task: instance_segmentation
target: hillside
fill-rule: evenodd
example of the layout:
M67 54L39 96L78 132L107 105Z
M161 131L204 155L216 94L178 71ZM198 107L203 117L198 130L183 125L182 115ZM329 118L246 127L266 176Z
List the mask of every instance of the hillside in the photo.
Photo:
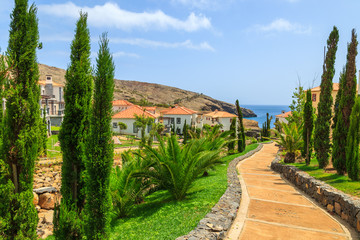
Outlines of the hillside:
M158 84L124 80L119 80L115 79L115 85L114 98L115 100L120 99L130 100L134 102L146 101L151 104L164 106L177 104L199 111L212 111L216 110L226 111L232 113L236 112L235 106L226 102L214 99L208 96L202 94L184 90L177 88ZM65 75L66 71L62 69L41 64L39 64L40 76L40 80L45 80L45 75L52 75L54 82L62 84L65 84ZM255 113L248 109L242 108L242 110L244 117L256 117Z

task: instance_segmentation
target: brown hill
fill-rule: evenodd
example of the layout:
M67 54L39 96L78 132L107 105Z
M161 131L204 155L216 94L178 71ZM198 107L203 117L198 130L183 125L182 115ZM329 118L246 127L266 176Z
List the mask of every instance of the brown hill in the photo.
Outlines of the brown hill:
M232 113L236 112L234 105L218 100L212 98L201 93L197 93L163 85L143 82L114 79L115 83L114 100L121 99L129 100L133 102L151 104L160 106L164 106L177 104L199 111L212 111L216 110L226 111ZM65 84L65 76L66 70L41 64L39 64L40 76L40 80L45 80L45 75L52 75L54 82L62 84ZM256 117L256 114L252 111L248 109L242 108L242 110L244 117Z

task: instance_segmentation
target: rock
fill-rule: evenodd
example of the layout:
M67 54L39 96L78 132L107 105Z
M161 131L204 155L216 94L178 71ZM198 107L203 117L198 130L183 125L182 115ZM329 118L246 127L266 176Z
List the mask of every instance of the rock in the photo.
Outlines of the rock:
M35 208L37 211L38 213L40 211L41 207L38 205L36 205Z
M54 210L50 210L46 212L45 211L44 218L45 223L49 223L52 224L53 222L53 220Z
M335 202L335 211L340 217L341 215L341 205L337 202Z
M34 189L33 191L38 194L48 193L57 192L56 188L52 187L41 187L43 188Z
M54 194L48 193L44 193L39 196L39 206L44 209L54 209L55 199L55 198Z
M327 208L329 212L333 212L334 210L334 206L330 204L329 205L328 203Z
M33 193L33 197L34 195L33 199L33 203L34 205L38 205L39 199L38 194L34 192Z
M40 237L43 239L47 238L49 235L52 235L52 231L48 230L49 229L44 229L44 232L42 236Z
M246 119L244 117L243 122L245 130L246 129L253 129L260 130L259 125L258 127L258 122L254 120Z

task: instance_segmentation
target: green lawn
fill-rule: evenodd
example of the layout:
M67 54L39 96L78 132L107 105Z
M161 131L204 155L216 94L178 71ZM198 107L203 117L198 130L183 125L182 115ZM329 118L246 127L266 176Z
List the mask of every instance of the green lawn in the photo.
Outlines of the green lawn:
M353 181L349 178L346 176L339 175L335 173L330 173L326 172L322 169L318 169L318 163L315 157L311 161L309 167L308 165L307 167L305 163L296 163L290 164L288 165L293 165L302 170L306 172L310 175L319 180L323 181L337 189L338 189L348 194L355 196L360 197L360 181Z
M47 140L47 156L48 158L57 157L61 157L62 155L60 146L54 146L58 141L58 135L51 135Z
M174 239L189 232L195 228L200 220L205 216L218 201L225 191L227 187L227 167L229 162L235 158L245 153L256 148L259 144L253 144L246 147L246 151L244 153L236 154L224 157L226 163L216 167L214 171L209 171L209 176L197 179L189 192L189 196L185 200L178 202L172 199L167 191L159 191L152 194L146 198L144 203L137 206L130 217L112 222L111 239L124 239L141 240L148 239L165 240Z
M51 131L60 131L60 126L51 126Z

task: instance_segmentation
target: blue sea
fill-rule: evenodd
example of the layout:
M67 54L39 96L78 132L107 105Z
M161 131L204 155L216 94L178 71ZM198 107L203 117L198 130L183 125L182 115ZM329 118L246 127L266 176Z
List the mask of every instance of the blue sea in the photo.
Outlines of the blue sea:
M261 128L263 123L266 121L266 113L269 113L270 116L273 116L273 118L271 122L271 128L275 127L274 126L275 119L275 115L281 114L284 109L285 112L290 111L290 110L289 106L285 105L242 105L240 106L251 110L258 116L256 117L246 118L249 119L254 120L258 122L259 127Z

